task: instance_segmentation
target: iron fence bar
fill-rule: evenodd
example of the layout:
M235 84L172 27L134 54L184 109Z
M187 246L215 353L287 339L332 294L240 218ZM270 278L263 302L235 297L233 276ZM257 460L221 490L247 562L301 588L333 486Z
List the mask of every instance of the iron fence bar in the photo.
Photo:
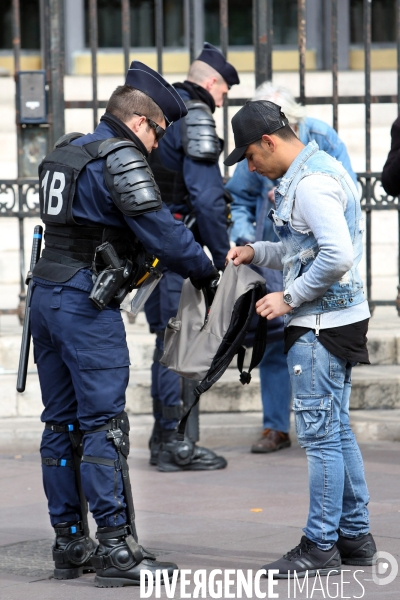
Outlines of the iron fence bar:
M20 13L20 4L19 0L13 0L13 43L14 65L14 78L16 83L18 74L21 69L20 60L21 44ZM20 291L19 298L20 298L19 309L25 296L25 285L24 280L25 264L24 241L24 222L23 217L18 216L19 238L19 264L20 268L19 279ZM17 139L17 163L18 177L21 172L21 168L23 149L22 144L21 125L19 122L19 109L18 102L16 102L16 117ZM18 184L17 191L17 196L18 208L21 209L21 189ZM15 311L18 312L18 307Z
M266 58L267 64L267 80L272 82L273 68L272 64L273 50L273 0L267 0L267 21L266 25L267 31L267 54Z
M397 42L397 113L400 114L400 0L397 0L396 7L397 37L396 35Z
M64 5L63 0L49 0L49 8L50 28L48 33L50 36L49 42L51 73L50 81L51 83L49 92L51 100L52 125L51 130L51 146L65 133L64 98Z
M189 31L189 59L190 65L195 59L196 54L195 41L195 8L194 4L195 0L188 0L188 9Z
M306 27L305 4L306 0L298 0L298 36L299 58L299 73L300 77L299 88L300 103L304 106L306 102L305 93L305 64L306 42Z
M396 32L397 54L397 114L400 114L400 0L397 0L396 5L396 26L397 24ZM400 315L400 211L398 214L398 282L397 291L396 306L399 317Z
M163 66L162 61L163 57L162 55L163 51L164 39L163 31L164 27L163 10L163 0L155 0L155 34L156 38L157 58L157 71L162 75Z
M371 76L370 72L371 64L371 4L370 0L364 0L363 5L364 55L365 77L365 141L366 173L369 174L371 170L371 133L370 129L371 125ZM369 301L372 299L372 267L371 244L371 210L366 210L366 276L367 297ZM371 194L371 180L367 176L366 181L365 190L366 204L370 204Z
M255 72L256 88L265 81L272 79L272 38L270 34L272 28L269 20L272 15L272 0L253 0L253 7L254 42L255 52Z
M397 95L371 95L370 100L371 104L377 103L382 104L397 104ZM317 105L334 104L334 96L315 96L313 97L307 97L307 105ZM365 104L365 96L338 96L337 100L338 104ZM228 102L229 106L242 106L249 98L230 98ZM300 102L302 97L295 97L296 101ZM79 107L83 107L83 103L79 103Z
M13 43L14 65L14 71L16 75L20 70L20 53L21 49L20 26L20 4L19 0L13 0L12 6L13 14Z
M97 4L97 0L89 0L89 34L91 53L91 59L92 95L93 121L93 130L96 129L98 121L98 100L97 77L97 61L98 39L98 25Z
M49 87L51 83L51 63L50 38L49 34L50 28L50 9L48 0L41 0L40 8L42 9L41 20L41 27L43 27L43 47L42 51L44 64L42 65L46 73L46 83ZM50 104L48 118L51 126L52 120L51 111L52 111Z
M78 100L70 101L66 100L64 104L66 109L75 109L79 108L83 109L92 109L93 107L93 100L84 100L80 101ZM102 100L98 100L97 103L97 107L100 108L105 108L107 105L107 101Z
M124 74L126 74L129 68L130 64L130 40L131 36L130 25L130 0L121 0L122 32L122 39L124 59Z
M255 82L257 88L258 82L258 74L260 66L259 65L258 39L258 0L252 0L252 36L254 51L254 60ZM231 99L229 99L229 105L231 105Z
M332 10L331 17L331 31L332 75L332 84L333 106L333 128L338 132L338 0L331 0L331 6Z
M228 49L228 0L220 0L219 4L220 14L220 40L221 50L224 56L227 57ZM228 130L229 132L228 123L228 98L225 96L223 104L223 138L225 142L224 145L224 161L228 155ZM224 165L224 176L229 178L229 167Z
M399 317L400 315L400 211L398 211L398 282L397 291L396 306Z
M13 0L12 6L13 14L13 45L14 67L14 79L16 83L17 81L18 74L21 69L20 63L21 41L20 34L21 36L20 23L20 0ZM17 141L17 166L18 176L21 172L21 166L22 156L23 150L22 145L21 126L19 120L19 107L18 102L15 103L16 117Z
M25 297L26 299L25 280L26 275L25 266L25 255L24 232L24 217L18 217L19 233L19 255L20 277L20 292L19 296L20 302L17 311L21 310L21 304L24 303L23 312L25 309ZM20 202L21 195L19 192L18 196Z

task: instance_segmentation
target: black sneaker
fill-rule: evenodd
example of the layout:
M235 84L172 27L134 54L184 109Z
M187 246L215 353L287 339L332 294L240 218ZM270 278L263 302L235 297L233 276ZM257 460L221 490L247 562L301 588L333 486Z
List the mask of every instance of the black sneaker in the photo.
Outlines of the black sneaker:
M374 556L377 551L375 542L371 533L367 533L356 538L348 538L339 535L339 537L336 544L339 550L343 564L365 566L370 566L376 563Z
M335 544L330 550L324 551L319 549L316 544L309 540L306 536L302 536L300 544L286 554L280 559L272 563L263 566L262 568L266 570L268 575L268 570L274 569L280 571L273 574L274 579L290 579L294 578L294 572L298 578L305 577L308 572L308 577L315 576L318 570L320 575L325 575L329 574L333 575L341 573L341 559L339 551Z

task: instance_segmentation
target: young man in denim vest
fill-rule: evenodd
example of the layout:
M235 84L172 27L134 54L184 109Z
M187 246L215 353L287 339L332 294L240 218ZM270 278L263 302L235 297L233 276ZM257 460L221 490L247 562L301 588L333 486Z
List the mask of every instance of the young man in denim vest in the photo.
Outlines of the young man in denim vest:
M256 304L257 312L269 320L284 314L285 324L285 347L293 393L293 404L298 442L306 450L309 470L310 505L308 519L300 544L277 561L262 568L278 570L278 578L332 573L340 573L342 563L353 565L371 565L377 548L369 531L368 494L361 455L349 422L349 401L351 389L351 369L357 362L369 363L366 336L370 314L358 268L362 253L363 222L358 191L348 173L338 161L319 149L314 140L305 147L292 131L284 114L276 104L266 101L247 102L232 120L236 148L224 163L230 166L246 158L249 170L273 179L283 177L275 192L276 209L269 214L280 242L259 242L231 249L226 258L238 265L251 263L283 271L284 290L267 295Z

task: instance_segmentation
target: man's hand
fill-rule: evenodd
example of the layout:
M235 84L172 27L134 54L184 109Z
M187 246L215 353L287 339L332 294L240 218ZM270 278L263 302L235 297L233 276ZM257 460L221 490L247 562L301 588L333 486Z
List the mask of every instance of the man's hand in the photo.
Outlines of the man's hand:
M226 260L225 264L226 266L231 259L234 263L237 266L241 264L250 264L254 256L254 249L250 246L238 246L231 249L226 256Z
M276 292L268 294L259 300L256 304L256 312L261 316L267 318L267 320L271 320L276 317L281 316L291 311L293 309L289 305L284 302L283 297L284 291L280 292Z

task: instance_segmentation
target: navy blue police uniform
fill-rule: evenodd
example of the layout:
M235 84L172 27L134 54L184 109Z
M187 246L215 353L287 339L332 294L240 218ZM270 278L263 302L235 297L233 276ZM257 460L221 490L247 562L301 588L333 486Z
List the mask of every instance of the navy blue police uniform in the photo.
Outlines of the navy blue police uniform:
M180 277L207 278L215 269L187 228L172 217L171 212L161 201L159 192L146 162L147 150L127 126L107 112L93 134L65 136L58 148L58 164L54 169L45 158L40 175L42 217L46 225L45 238L46 246L34 270L34 288L31 305L31 328L44 408L41 419L46 424L41 445L43 480L51 521L56 533L53 555L56 564L55 577L61 579L76 577L91 568L96 570L96 585L103 587L138 584L140 568L166 568L170 575L176 565L158 562L138 544L126 459L129 449L129 420L124 411L130 364L125 332L118 303L113 300L100 311L89 299L95 277L91 263L96 245L110 239L120 252L138 245ZM163 111L167 122L175 121L187 112L176 91L158 74L141 63L133 62L128 76L129 84L153 98ZM71 170L64 170L63 159L72 160L63 151L73 152L74 168L83 148L89 159L74 183L70 181ZM97 524L101 549L93 553L95 546L88 536L85 506L87 500ZM117 174L111 175L117 159L121 159L120 170L127 193L118 193ZM135 195L128 189L130 184L144 199L142 203L147 209L135 204ZM76 462L76 452L83 457Z
M224 270L226 255L230 248L227 227L227 205L225 198L223 181L218 162L223 143L217 136L214 119L215 103L211 94L201 86L189 81L173 84L188 108L188 115L169 129L150 159L153 172L163 197L175 219L183 220L193 232L198 242L210 250L216 269ZM164 332L170 318L177 314L183 278L166 267L162 281L146 303L145 310L151 333L156 333L156 346L152 368L152 392L155 423L150 444L150 464L157 465L161 471L216 469L226 467L225 459L204 448L195 447L192 461L185 461L185 465L177 465L174 459L173 447L167 448L182 412L183 385L188 385L189 395L191 386L175 373L160 364L159 360L163 353L164 343ZM210 65L223 77L229 87L239 83L237 72L226 60L220 51L206 42L203 50L197 59ZM198 440L198 427L194 426L193 442ZM194 412L190 418L199 419Z

